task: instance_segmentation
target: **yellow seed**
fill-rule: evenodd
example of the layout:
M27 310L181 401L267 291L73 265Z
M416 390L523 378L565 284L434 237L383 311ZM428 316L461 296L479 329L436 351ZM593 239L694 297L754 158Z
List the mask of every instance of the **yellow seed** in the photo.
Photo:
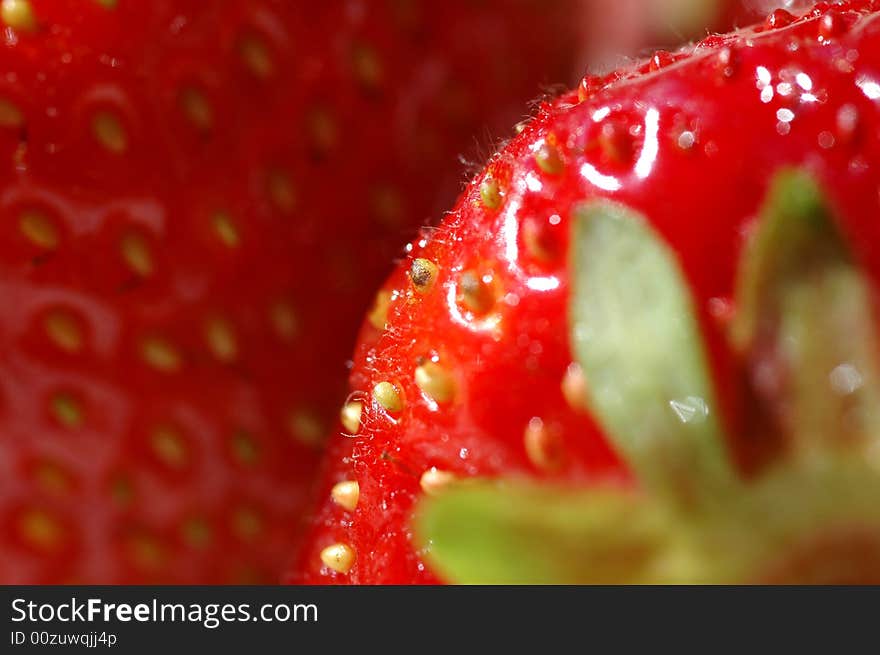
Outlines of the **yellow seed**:
M384 330L387 323L388 312L392 297L391 293L383 290L377 293L372 307L368 315L368 320L373 327L378 330Z
M143 341L142 348L142 355L146 363L153 368L160 371L168 373L175 372L179 370L181 366L181 357L175 348L169 343L162 339L153 337Z
M365 46L361 46L355 49L352 63L355 77L362 86L368 89L374 89L381 85L383 77L383 71L382 64L376 53L372 48Z
M205 95L199 90L193 87L186 87L180 91L179 102L181 107L188 120L201 132L207 132L211 129L213 122L213 113L212 108Z
M215 232L217 236L224 245L230 248L234 248L238 246L240 242L239 234L234 222L229 214L221 211L214 214L212 221Z
M232 525L233 530L243 541L251 541L259 536L263 529L263 521L259 514L253 509L243 507L236 510L233 516Z
M288 427L294 438L303 445L310 447L318 447L322 445L326 436L327 430L325 424L320 417L313 412L305 409L301 409L290 413L288 420Z
M0 19L7 25L15 29L25 31L35 31L37 27L37 21L33 9L29 0L2 0L2 4L0 4Z
M259 458L260 453L258 444L249 433L242 431L238 431L233 435L231 443L233 453L238 462L249 466L255 464Z
M566 401L570 408L576 411L583 411L587 409L587 402L586 398L587 390L586 379L583 370L579 364L573 362L567 368L561 383L561 391Z
M165 550L157 539L149 535L143 534L139 534L131 537L128 542L128 551L134 565L140 569L154 571L163 566L167 559Z
M221 361L227 363L233 362L237 357L238 353L238 349L235 332L231 324L227 320L218 317L209 319L205 327L205 337L210 349L216 358Z
M276 575L273 571L267 570L264 566L249 564L240 564L236 566L224 576L224 584L251 586L262 586L274 584Z
M439 403L446 403L451 401L455 394L455 381L452 375L448 371L438 364L432 361L428 361L415 369L414 379L417 385L427 396Z
M52 397L51 404L52 412L58 422L68 428L75 428L81 425L84 417L82 408L77 400L69 394L65 393L57 393Z
M206 547L210 544L212 537L212 532L210 526L204 519L198 518L194 518L186 521L182 527L184 539L190 546L197 549L201 549Z
M239 54L245 64L252 73L257 77L264 80L270 77L274 71L274 64L269 50L264 41L252 34L241 39L239 43Z
M363 404L358 401L350 401L343 406L340 413L340 420L346 431L350 434L356 434L360 431L361 425L361 420L363 408Z
M370 203L372 213L378 223L386 229L391 229L400 228L404 213L404 207L403 200L399 191L394 187L387 185L379 185L372 189Z
M19 228L24 237L36 246L48 250L53 250L58 247L60 239L57 229L49 218L43 212L32 210L27 210L20 215L19 222Z
M136 274L142 277L147 277L151 275L154 269L153 261L150 247L146 239L141 235L134 233L129 233L122 237L120 244L120 248L123 260L130 269Z
M438 274L438 268L432 261L422 258L418 258L413 260L410 271L410 278L416 291L422 294L428 293L433 287L436 281Z
M110 489L110 493L113 500L119 506L124 507L130 504L134 497L134 491L131 481L127 477L119 476L112 481Z
M19 527L21 535L27 543L41 550L51 550L59 546L63 538L64 531L58 520L46 511L39 509L30 509L21 516L19 522Z
M99 4L108 9L115 9L118 3L118 0L96 0Z
M542 420L536 417L530 420L524 432L524 446L529 459L539 470L550 471L556 470L562 465L563 459L562 445L558 434L546 426Z
M68 474L58 465L48 461L44 461L39 463L34 472L34 477L38 485L45 491L52 494L59 494L68 491L70 487L70 480Z
M382 407L387 411L392 413L396 413L401 411L403 407L403 403L400 393L393 383L382 381L375 385L373 389L373 396L378 403Z
M461 303L469 310L478 315L484 314L491 310L496 301L496 295L493 287L474 271L464 271L461 276L459 286Z
M24 117L19 108L9 100L0 97L0 128L18 128L22 126L24 122Z
M270 198L277 209L283 213L288 214L293 212L297 203L297 193L289 175L285 172L277 169L270 172L268 176L268 186Z
M433 496L437 494L454 482L457 478L453 473L432 467L423 472L420 479L420 487L425 494Z
M354 511L358 505L359 499L359 482L352 480L347 480L335 484L331 491L331 496L334 502L341 507L349 511Z
M559 175L564 169L564 164L559 151L556 147L548 143L544 143L535 154L536 161L540 169L546 173L553 175Z
M524 248L530 257L543 262L552 262L558 256L558 247L547 230L543 228L541 224L536 221L531 220L527 220L523 222L521 234Z
M108 111L100 111L92 118L92 131L97 141L107 150L114 154L121 154L127 149L128 143L128 138L124 128L118 118L113 114Z
M78 352L82 348L83 340L83 336L78 322L72 315L62 310L54 310L46 315L44 322L44 328L48 336L54 343L58 347L65 351L72 353Z
M270 312L270 320L276 332L280 338L286 341L290 341L297 335L299 327L299 321L296 313L291 304L284 301L279 301L272 305Z
M338 133L336 122L329 112L323 109L317 109L310 114L309 121L309 131L313 147L318 154L322 155L333 149L337 145Z
M155 454L163 463L172 468L179 469L186 465L188 458L187 448L181 436L175 429L168 427L159 427L154 430L151 436L151 446Z
M356 560L356 553L350 546L341 543L337 543L323 549L320 554L320 558L324 565L339 573L345 574L349 572L354 565Z
M480 185L480 194L483 205L488 209L493 210L500 207L503 199L501 194L500 187L497 181L490 177L486 177Z

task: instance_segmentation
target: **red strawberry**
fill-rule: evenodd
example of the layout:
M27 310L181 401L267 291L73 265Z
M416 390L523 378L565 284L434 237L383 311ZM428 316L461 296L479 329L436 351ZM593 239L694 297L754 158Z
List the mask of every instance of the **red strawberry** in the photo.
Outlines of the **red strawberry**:
M880 407L877 326L870 304L880 287L878 192L880 185L880 18L875 1L821 3L804 16L706 40L667 57L647 59L543 105L537 117L477 175L447 219L408 246L406 262L390 277L361 333L351 380L354 393L342 412L346 433L330 447L314 529L289 580L309 583L544 582L810 580L876 580L880 571L880 477L877 473L876 416ZM589 491L535 491L514 479L538 478ZM474 477L514 478L506 483L452 484ZM413 522L415 501L434 495L416 526Z
M762 19L775 9L791 5L807 6L811 0L590 0L581 3L582 17L580 21L586 31L580 45L583 50L582 62L592 68L605 68L608 62L613 68L624 56L638 54L646 47L676 46L689 39L704 37L707 33L747 26Z
M363 312L390 259L384 246L451 199L458 184L456 157L473 149L475 136L512 122L541 85L566 78L575 30L568 23L571 0L309 3L188 0L3 0L0 91L0 304L0 472L0 582L215 582L275 579L289 550L325 423L337 408L356 317Z

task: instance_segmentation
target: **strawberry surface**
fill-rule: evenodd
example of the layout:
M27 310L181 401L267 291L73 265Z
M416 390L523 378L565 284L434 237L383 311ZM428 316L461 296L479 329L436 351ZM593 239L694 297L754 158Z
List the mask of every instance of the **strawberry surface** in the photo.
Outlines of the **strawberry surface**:
M328 453L309 540L288 577L294 583L432 583L445 580L425 562L432 543L413 538L414 503L440 493L457 480L476 477L539 478L576 486L631 486L634 478L583 399L590 380L574 361L569 339L570 235L577 208L587 201L606 199L644 217L673 254L693 299L694 316L718 398L717 410L740 476L756 475L786 447L772 419L791 420L778 401L770 355L759 350L746 358L729 343L728 331L739 309L735 302L738 263L778 171L791 167L807 172L821 188L842 238L874 295L880 284L878 201L878 111L880 63L880 23L876 2L856 0L821 4L799 16L777 9L762 26L707 38L672 54L661 53L604 77L586 77L580 88L541 105L538 115L472 181L451 213L436 228L426 230L406 247L406 259L387 281L362 329L351 379L352 395L342 410L343 434L333 440ZM842 391L831 376L834 389L822 385L821 397Z
M575 29L567 20L572 2L354 2L302 3L187 0L3 0L0 89L0 353L0 579L4 583L72 582L97 583L274 581L290 549L327 421L344 395L345 362L359 317L387 269L393 243L452 198L458 187L458 155L474 152L498 128L519 120L524 102L569 75Z

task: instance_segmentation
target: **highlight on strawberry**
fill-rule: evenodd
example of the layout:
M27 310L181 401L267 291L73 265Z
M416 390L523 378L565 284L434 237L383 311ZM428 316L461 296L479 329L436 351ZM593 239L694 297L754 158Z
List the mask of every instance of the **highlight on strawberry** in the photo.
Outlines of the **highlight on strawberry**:
M542 105L538 113L472 180L448 216L407 245L405 260L382 287L360 333L339 435L329 444L309 536L287 578L291 582L357 584L418 583L880 583L880 338L877 317L880 228L880 4L874 0L819 2L799 14L778 8L762 24L640 60L604 76L587 76L578 88Z

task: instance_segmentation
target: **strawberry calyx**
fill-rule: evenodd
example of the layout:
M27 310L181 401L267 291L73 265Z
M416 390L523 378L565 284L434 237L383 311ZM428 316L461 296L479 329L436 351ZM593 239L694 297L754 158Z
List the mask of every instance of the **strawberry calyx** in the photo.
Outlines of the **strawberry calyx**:
M444 578L459 583L502 584L626 584L877 583L880 579L880 518L875 511L880 498L880 477L874 469L852 460L828 460L821 465L784 467L715 501L701 512L688 511L667 497L613 489L582 491L511 481L478 481L463 483L424 503L415 526L429 545L428 561Z
M776 178L769 193L769 200L743 255L737 289L738 310L731 326L731 342L743 358L761 407L772 414L769 418L793 455L800 457L821 457L828 448L856 450L868 456L880 430L880 373L877 356L880 351L873 304L869 287L841 236L818 186L804 172L783 170Z
M735 440L718 410L689 289L675 255L642 215L609 201L583 203L572 228L570 330L572 349L586 379L585 399L609 439L636 474L640 488L565 489L515 480L480 480L454 485L444 493L423 501L416 514L415 530L439 574L454 582L582 584L625 583L876 583L880 578L880 473L876 465L878 388L876 319L868 285L836 225L831 207L816 181L803 170L777 172L741 256L729 342L741 361L766 420L767 438L785 442L785 454L755 478L745 479L729 454Z

